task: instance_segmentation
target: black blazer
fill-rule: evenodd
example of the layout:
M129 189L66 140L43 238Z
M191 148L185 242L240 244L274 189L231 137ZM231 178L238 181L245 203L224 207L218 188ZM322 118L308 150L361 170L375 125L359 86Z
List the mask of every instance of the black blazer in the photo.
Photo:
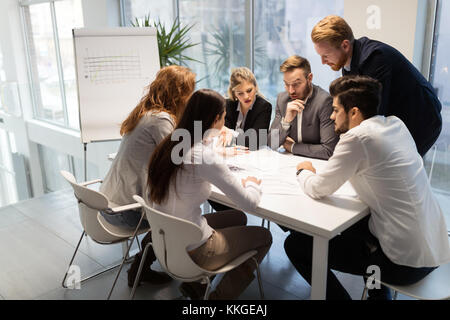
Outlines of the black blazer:
M419 152L422 156L429 150L437 139L442 129L441 105L432 86L414 66L396 49L384 43L364 37L354 41L353 53L350 73L342 69L343 75L351 74L366 75L378 80L383 84L382 101L378 111L379 115L389 116L393 115L400 118L408 128L415 142Z
M248 111L244 126L244 133L237 137L237 144L246 146L251 150L255 150L259 149L260 145L266 146L268 141L260 141L259 129L263 129L266 130L266 136L268 136L268 131L270 124L272 109L271 103L259 96L257 96L252 109ZM239 101L235 101L228 99L226 101L226 109L225 126L231 129L235 130L239 114L237 110ZM251 133L246 131L249 129L255 129L257 140L257 146L250 144Z

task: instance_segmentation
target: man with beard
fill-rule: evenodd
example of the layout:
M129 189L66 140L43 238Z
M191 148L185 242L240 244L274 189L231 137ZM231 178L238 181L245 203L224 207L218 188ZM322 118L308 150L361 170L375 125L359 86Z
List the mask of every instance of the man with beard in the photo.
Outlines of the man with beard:
M327 160L333 153L338 138L333 129L333 123L330 117L332 110L332 99L326 91L312 83L313 77L311 70L310 64L306 58L295 55L288 58L280 67L280 71L284 73L283 78L286 90L278 95L277 100L275 118L271 125L269 137L269 146L277 148L282 145L291 154ZM278 132L278 142L276 134Z
M304 193L314 199L320 199L334 193L347 181L351 183L361 201L367 204L370 210L370 216L364 218L331 240L329 244L327 287L326 299L350 299L349 295L330 269L367 277L370 266L378 266L381 281L399 285L410 285L422 279L440 265L450 261L450 251L445 220L441 209L432 192L424 167L422 159L418 153L411 135L403 122L395 116L385 117L376 114L380 101L381 86L378 81L366 76L345 76L334 81L330 86L330 93L333 98L333 112L331 118L335 123L335 131L341 135L333 155L318 173L310 162L299 163L297 167L297 179ZM304 279L311 283L313 237L292 231L283 244L290 260ZM390 299L389 288L383 286L369 290L369 299Z
M413 65L396 49L384 43L363 37L355 40L352 30L345 20L338 16L331 15L324 18L312 30L311 37L316 51L320 56L323 64L328 64L334 72L342 69L343 75L364 75L369 76L381 82L383 90L381 103L377 113L386 116L395 115L403 121L409 130L416 144L419 154L423 157L436 141L442 129L442 119L440 114L442 107L431 85Z

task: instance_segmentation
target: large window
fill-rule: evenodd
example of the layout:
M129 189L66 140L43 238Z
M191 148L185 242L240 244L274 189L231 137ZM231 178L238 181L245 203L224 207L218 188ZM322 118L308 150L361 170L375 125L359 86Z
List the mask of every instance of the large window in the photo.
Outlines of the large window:
M4 130L0 128L0 144L1 148L0 157L0 207L8 204L16 202L18 199L15 176L12 155L12 151L13 153L15 148L13 135Z
M449 72L450 64L449 58L450 54L450 21L446 18L450 13L450 1L438 1L438 5L436 25L434 41L431 74L431 82L438 92L438 96L442 104L442 114L443 126L441 134L434 148L430 150L426 158L429 171L431 184L435 191L435 194L438 198L442 208L446 214L448 227L450 228L450 76Z
M0 83L5 81L6 77L3 65L4 65L3 58L3 56L2 51L0 46Z
M124 25L130 25L132 21L133 25L137 19L141 21L145 18L148 17L154 21L160 21L165 23L165 25L169 25L172 23L174 15L176 16L176 0L154 1L131 0L129 1L123 1L122 4L123 16L124 20Z
M319 1L307 0L303 1L293 0L266 0L264 1L255 1L255 17L254 58L255 74L262 93L274 104L278 93L284 91L283 77L279 70L281 63L288 57L295 54L300 55L308 59L311 64L312 72L314 76L313 82L328 91L328 87L332 80L340 76L338 72L332 72L328 66L323 66L319 57L314 50L310 36L313 26L324 17L330 14L343 15L344 0L323 0Z
M246 40L248 22L248 16L246 13L246 0L231 0L227 1L215 0L180 0L179 5L180 19L183 24L195 24L190 34L191 41L199 45L189 49L188 56L193 57L201 62L192 62L188 65L197 73L198 88L212 88L223 94L227 92L231 68L248 65L250 53Z
M314 82L327 90L329 83L340 75L329 71L328 67L322 66L319 56L315 53L310 38L310 33L315 23L328 14L343 14L343 0L324 0L320 1L310 0L260 0L256 1L246 0L173 0L164 10L159 3L142 0L122 0L124 11L124 23L129 25L129 21L144 16L142 10L152 13L154 19L162 18L167 24L167 19L174 19L177 11L182 25L195 25L189 34L191 42L199 44L189 50L187 55L201 62L187 62L188 66L197 73L197 88L205 87L214 89L223 94L227 91L230 73L233 67L246 66L253 69L262 93L275 107L276 97L278 93L284 90L282 76L279 71L279 66L289 55L296 54L302 55L310 60L314 75Z
M68 0L66 1L52 1L23 6L23 14L26 26L27 42L29 57L32 90L36 117L76 129L79 127L75 69L72 35L72 28L83 27L81 0Z
M19 88L17 82L6 82L0 81L0 109L6 113L19 117L22 115L21 104L19 92Z

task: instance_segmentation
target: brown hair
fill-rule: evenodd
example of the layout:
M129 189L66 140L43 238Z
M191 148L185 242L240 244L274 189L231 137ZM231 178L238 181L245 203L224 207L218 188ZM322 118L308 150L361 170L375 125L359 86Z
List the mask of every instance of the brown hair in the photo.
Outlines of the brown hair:
M291 56L282 63L280 67L280 71L284 73L292 70L298 68L302 69L304 72L306 78L311 72L311 67L309 62L306 58L296 55L292 55L294 56Z
M236 88L240 85L245 81L252 83L255 87L257 94L260 95L255 76L254 75L251 70L245 67L240 67L238 68L232 69L232 72L230 78L230 82L229 87L227 92L229 98L235 101L237 100L237 98L234 92Z
M154 81L148 87L148 92L142 98L138 104L128 116L121 126L120 133L122 136L131 131L136 127L140 119L149 111L164 111L171 115L175 122L184 109L188 99L194 90L195 86L195 74L188 68L180 66L172 65L163 68L159 70Z
M218 116L223 116L226 104L224 98L218 93L210 89L202 89L197 91L191 96L183 113L173 133L169 134L156 148L151 157L148 168L148 176L147 183L150 190L150 200L160 205L167 198L170 182L175 180L176 174L182 167L184 163L175 163L173 156L177 156L184 157L183 152L189 150L183 150L175 151L174 149L180 142L176 139L171 140L174 133L183 130L188 132L190 139L189 144L191 148L204 137L206 131L211 128ZM196 122L200 122L202 129L201 135L199 138L195 132ZM198 141L194 140L197 137Z
M353 32L351 28L344 19L338 16L334 15L329 15L316 24L313 29L311 34L311 38L314 43L318 43L324 41L329 43L336 48L340 47L340 46L344 40L349 40L352 44L354 40Z

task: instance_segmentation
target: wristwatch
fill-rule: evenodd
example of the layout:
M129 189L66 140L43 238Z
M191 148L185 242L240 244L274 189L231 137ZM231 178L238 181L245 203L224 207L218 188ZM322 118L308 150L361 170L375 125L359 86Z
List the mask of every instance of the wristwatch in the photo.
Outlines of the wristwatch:
M297 176L305 169L299 169L298 171L297 169L296 176Z

